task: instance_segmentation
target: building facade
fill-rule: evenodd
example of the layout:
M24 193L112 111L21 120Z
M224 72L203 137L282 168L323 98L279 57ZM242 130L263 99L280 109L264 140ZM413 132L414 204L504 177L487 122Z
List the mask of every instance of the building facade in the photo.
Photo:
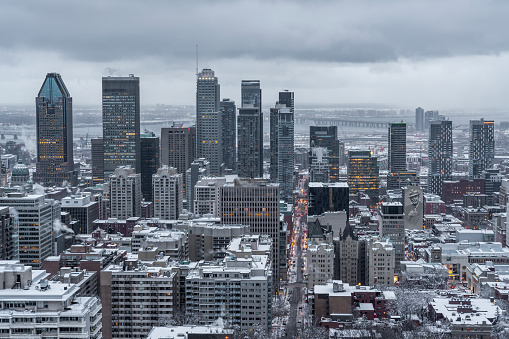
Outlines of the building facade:
M433 121L430 123L430 127L428 149L428 183L427 192L433 194L442 195L442 189L443 181L452 179L453 140L452 137L452 121L446 120L441 121Z
M312 151L315 148L326 148L328 160L329 172L328 182L337 182L339 178L340 150L340 144L337 133L337 126L310 126L310 148L311 150L309 154L310 177L315 169L311 166L316 160L318 155Z
M48 73L44 82L36 98L36 120L37 142L37 158L36 171L34 177L34 181L45 186L61 185L65 181L75 186L77 179L74 172L73 145L72 104L72 99L59 73Z
M109 178L109 175L114 173L116 168L120 166L130 166L137 173L141 173L141 153L140 130L140 93L139 78L131 74L129 77L102 77L102 84L103 137L104 171L104 178Z
M494 163L495 138L494 137L494 121L486 121L483 119L479 120L470 120L470 137L469 160L469 176L470 180L474 179L481 178L484 171L492 167Z
M349 188L347 183L332 183L310 182L308 187L309 191L308 215L320 215L325 212L348 211L349 209Z
M225 97L220 103L220 107L222 123L222 133L223 155L223 160L226 168L235 172L236 168L237 149L236 142L237 141L236 134L237 129L236 108L235 102Z
M152 175L156 173L158 168L160 167L160 159L159 155L160 151L159 138L152 132L140 134L141 150L141 183L142 195L145 201L153 201L152 182Z
M104 184L104 147L103 138L93 138L91 140L92 174L92 182L94 186L100 184Z
M158 172L152 176L152 185L154 200L154 218L173 220L178 219L183 207L183 176L175 168L164 166L156 171Z
M350 194L357 194L362 191L370 197L372 207L373 206L377 206L379 199L379 187L380 183L378 162L376 157L372 156L370 151L363 151L351 150L349 152L348 167L348 177L347 181L349 186Z
M184 174L191 167L191 163L196 159L196 126L188 127L184 127L180 125L173 124L173 126L169 128L161 128L161 165L176 168L179 174Z
M196 129L196 149L197 157L207 159L210 163L210 174L214 176L220 176L222 171L223 158L222 135L222 124L220 108L220 86L217 78L211 69L204 69L198 74L197 83L196 110L197 108Z
M239 109L237 128L238 126L237 137L238 150L237 157L237 174L243 178L261 178L263 175L263 119L260 108L252 107L243 107Z
M110 214L111 218L126 219L133 217L141 217L141 203L142 199L141 188L141 175L136 173L134 169L129 166L124 167L118 167L113 174L109 175L109 187L110 209Z

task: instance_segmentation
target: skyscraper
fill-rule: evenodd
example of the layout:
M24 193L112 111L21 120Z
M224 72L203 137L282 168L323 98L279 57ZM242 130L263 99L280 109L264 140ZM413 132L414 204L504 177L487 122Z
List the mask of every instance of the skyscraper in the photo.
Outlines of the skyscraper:
M495 148L494 131L494 121L486 121L483 119L479 120L470 120L470 138L469 161L469 179L474 179L481 178L484 171L492 167L494 163L494 152Z
M236 138L236 108L235 101L225 98L220 103L220 107L222 122L222 132L223 154L223 160L226 168L231 170L236 171L236 159L237 155Z
M188 127L184 127L181 125L174 124L171 128L161 128L161 164L167 166L176 168L179 173L184 175L189 168L196 157L196 126Z
M72 104L72 99L59 73L48 73L44 82L36 98L36 119L37 141L37 157L36 172L34 176L34 181L47 186L55 185L60 186L65 181L75 185L77 179L74 174L73 145Z
M389 172L387 178L387 189L399 189L409 184L415 185L419 185L419 179L416 172L407 170L406 161L406 123L403 122L399 123L390 123L388 129L388 164Z
M326 148L329 162L329 182L337 182L339 178L340 150L340 143L337 134L337 126L310 126L310 143L309 162L310 166L315 162L317 152L313 152L312 149L319 147ZM312 169L310 168L310 176Z
M291 92L287 90L283 90L285 91L279 92L279 98L278 103L281 104L285 105L286 107L290 108L292 114L294 114L294 92Z
M452 136L452 122L447 120L442 121L432 121L430 124L428 151L428 183L427 192L433 194L442 195L442 185L444 180L452 180L452 174L453 143Z
M152 179L152 175L156 173L160 165L159 156L159 152L160 148L159 143L159 138L153 132L149 132L140 135L141 149L141 187L143 198L147 201L153 202Z
M423 128L424 122L424 109L420 107L417 107L415 111L415 130L418 131L422 131L425 129Z
M154 203L154 217L161 219L175 220L178 219L183 207L183 175L177 172L175 168L164 166L156 171L158 172L152 176Z
M130 166L137 173L141 173L141 163L140 122L140 96L139 79L132 74L128 77L102 77L103 135L104 169L104 176L107 180L110 174L114 173L116 168L120 166Z
M222 137L222 123L220 109L220 87L214 73L211 69L204 69L198 74L197 85L196 107L197 111L197 133L196 137L197 141L197 158L204 158L210 161L210 174L214 176L220 176L222 171L223 158Z
M351 150L349 152L348 167L348 177L347 181L349 186L350 194L356 194L362 191L370 197L371 202L371 206L375 207L377 205L379 198L379 168L377 158L371 155L371 151Z
M290 107L279 103L275 107L270 109L270 175L271 181L279 183L280 187L280 198L289 203L292 202L293 195L294 171L295 160L294 157L294 115Z
M104 180L104 151L103 146L104 148L103 138L92 138L91 141L92 170L92 181L94 185L103 184Z
M141 174L137 173L133 169L128 166L123 167L121 166L116 169L114 173L109 176L110 217L124 220L133 217L137 217L141 216L141 202L142 198L141 189Z
M240 177L254 178L263 176L263 114L261 108L261 104L262 100L261 95L260 80L243 80L241 84L241 107L237 119L237 126L238 130L237 135L238 155L238 173Z

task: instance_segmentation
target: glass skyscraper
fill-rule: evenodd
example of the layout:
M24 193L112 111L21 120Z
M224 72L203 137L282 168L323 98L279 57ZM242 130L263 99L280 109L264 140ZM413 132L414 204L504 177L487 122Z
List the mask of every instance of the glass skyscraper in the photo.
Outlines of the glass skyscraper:
M238 176L248 178L255 178L263 176L263 115L261 105L262 101L260 84L260 80L243 80L241 84L241 102L242 106L239 110L238 121L237 125L238 131L237 135L238 143Z
M131 166L137 173L141 173L140 113L140 97L139 78L131 74L129 77L102 77L103 135L104 167L104 175L105 181L108 180L110 174L114 173L116 168L120 166Z
M33 180L46 186L61 185L65 181L75 185L76 183L74 172L73 147L72 104L72 99L59 73L48 73L36 99L37 156L36 172Z
M452 122L448 120L441 121L431 121L430 126L428 150L428 183L427 192L442 196L442 185L444 180L452 180L452 174L453 143L452 136Z
M236 172L236 159L237 155L236 136L236 108L235 101L225 98L220 103L220 107L222 123L222 132L223 154L223 159L226 169L230 169Z
M470 120L470 137L469 160L469 179L474 179L481 178L484 171L492 167L494 163L494 152L495 148L494 131L494 121L486 121L483 119L479 120Z
M196 112L197 116L196 121L197 124L196 129L196 148L197 158L206 158L210 163L210 175L219 177L222 173L223 156L222 137L222 124L220 108L220 86L217 78L211 69L204 69L198 74L197 83L196 106Z

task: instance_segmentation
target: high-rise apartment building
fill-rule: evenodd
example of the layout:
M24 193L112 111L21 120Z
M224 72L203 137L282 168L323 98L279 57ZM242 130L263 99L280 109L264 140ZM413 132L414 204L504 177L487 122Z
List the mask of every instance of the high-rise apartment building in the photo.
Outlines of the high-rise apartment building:
M73 145L72 104L72 99L59 73L48 73L44 82L36 98L36 121L37 143L37 158L36 171L34 175L34 181L42 184L46 186L61 185L65 181L75 186L77 179L74 172Z
M102 77L102 84L103 135L104 169L104 176L107 180L110 174L114 173L116 168L120 166L130 166L137 173L141 173L141 153L140 130L140 95L139 78L131 74L129 77Z
M219 214L222 223L226 224L249 225L251 234L267 234L271 236L273 244L273 267L275 281L279 281L280 241L287 241L280 238L280 209L279 184L270 183L262 179L235 179L233 183L227 183L221 186L219 196L220 200L219 209Z
M188 127L183 127L183 125L173 124L173 126L169 128L161 128L161 165L177 168L178 173L185 174L187 170L191 167L191 163L196 159L196 126Z
M263 130L263 121L260 109L253 107L247 108L239 108L238 121L237 125L238 129L237 138L238 136L238 149L237 172L239 177L248 178L259 178L263 176L263 134L259 132Z
M376 206L379 200L379 168L377 160L377 157L371 155L371 151L367 150L366 151L358 150L349 150L348 169L348 177L347 181L349 186L350 194L358 194L361 190L370 197L372 207Z
M494 163L494 152L495 148L494 129L494 121L489 121L483 119L479 120L470 120L470 137L469 160L469 179L474 179L481 178L484 171L492 167Z
M395 267L395 250L390 240L387 239L383 240L369 240L366 246L368 261L367 271L369 286L379 285L394 285Z
M210 162L203 158L194 160L191 164L190 167L185 174L185 194L187 206L188 211L194 212L194 198L195 194L194 192L194 188L196 184L201 178L210 176Z
M418 131L424 131L424 109L420 107L417 107L415 111L415 130Z
M118 167L113 174L109 175L109 187L110 209L110 214L111 218L115 218L125 220L131 217L141 217L141 202L142 198L141 189L141 174L137 174L134 169L127 166L123 167Z
M174 220L178 219L183 207L183 175L177 172L177 169L170 167L164 166L156 171L158 172L152 176L154 203L154 217L161 219Z
M104 183L104 149L103 138L92 138L91 141L92 170L92 183L95 185Z
M400 272L400 262L405 259L405 224L403 206L400 202L381 202L380 219L379 223L380 227L380 235L384 238L389 238L394 249L395 265L395 272Z
M263 177L263 124L262 101L260 84L260 80L243 80L241 84L241 107L237 119L237 125L238 165L237 172L240 177L251 178Z
M148 133L144 133L140 135L141 149L141 186L143 198L147 201L153 201L152 180L152 175L156 173L158 168L160 167L159 154L160 153L159 138L154 133L150 132Z
M315 174L310 173L314 170L311 166L316 160L316 152L311 151L314 148L326 148L327 152L329 167L329 182L337 182L339 179L340 151L340 144L337 133L337 126L310 126L310 148L311 150L309 154L310 176Z
M198 74L197 83L196 107L197 113L196 124L196 146L197 158L206 158L210 163L210 174L214 176L220 176L222 171L223 158L222 135L222 124L220 108L220 87L218 83L218 79L211 69L204 69Z
M38 270L41 267L42 261L53 254L53 222L56 217L60 218L60 205L55 203L50 199L45 199L45 195L26 195L23 193L8 193L6 197L0 197L0 206L8 206L14 208L17 214L19 239L19 259L22 264L31 266Z
M433 194L442 195L442 185L444 180L452 180L453 141L452 136L452 122L448 120L441 121L433 121L430 123L430 127L428 149L428 181L427 192Z
M236 170L236 159L237 155L236 136L237 125L236 112L236 107L235 102L225 97L220 103L220 107L222 123L222 133L223 155L223 160L226 168L235 172Z
M280 198L289 203L293 201L294 167L295 167L294 146L294 115L290 107L278 103L275 108L270 108L270 175L271 181L279 183L280 187Z
M72 221L74 221L72 228L75 234L90 234L93 230L93 222L99 218L99 203L91 199L90 195L82 194L84 195L74 195L66 197L61 200L61 211L69 213Z

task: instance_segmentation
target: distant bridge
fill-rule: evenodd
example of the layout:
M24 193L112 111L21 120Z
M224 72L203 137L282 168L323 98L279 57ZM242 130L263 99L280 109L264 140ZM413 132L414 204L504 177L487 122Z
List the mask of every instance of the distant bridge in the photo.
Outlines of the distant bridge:
M315 125L320 126L326 125L335 126L342 126L360 128L387 128L388 124L387 122L374 121L352 120L332 118L325 118L311 117L307 118L303 117L298 117L300 118L296 118L296 123L303 123L307 121L313 121Z

